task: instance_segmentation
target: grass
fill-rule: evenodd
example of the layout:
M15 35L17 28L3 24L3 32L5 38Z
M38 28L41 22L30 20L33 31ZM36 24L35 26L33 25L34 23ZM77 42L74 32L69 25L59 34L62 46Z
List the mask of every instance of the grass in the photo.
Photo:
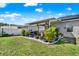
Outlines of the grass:
M77 56L75 55L79 56L79 47L77 45L67 44L62 44L52 45L48 45L42 44L38 42L32 40L26 39L22 37L0 37L0 56Z

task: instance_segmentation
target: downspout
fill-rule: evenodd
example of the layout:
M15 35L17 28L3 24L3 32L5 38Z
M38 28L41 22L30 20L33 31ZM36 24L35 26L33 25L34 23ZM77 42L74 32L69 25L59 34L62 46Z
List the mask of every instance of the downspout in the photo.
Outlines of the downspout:
M38 33L39 31L39 25L37 23Z

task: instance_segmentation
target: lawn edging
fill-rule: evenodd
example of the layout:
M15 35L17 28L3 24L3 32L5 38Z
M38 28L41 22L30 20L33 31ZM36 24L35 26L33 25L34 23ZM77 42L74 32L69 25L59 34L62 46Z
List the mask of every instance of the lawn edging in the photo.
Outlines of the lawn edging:
M44 42L43 40L42 40L30 37L25 37L23 38L27 38L31 40L33 40L44 44L51 45L55 43Z

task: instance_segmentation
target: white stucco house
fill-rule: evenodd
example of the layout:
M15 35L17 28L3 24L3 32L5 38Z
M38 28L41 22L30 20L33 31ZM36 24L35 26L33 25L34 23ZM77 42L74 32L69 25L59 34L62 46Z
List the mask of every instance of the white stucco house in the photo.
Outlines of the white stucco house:
M78 14L76 15L71 15L57 18L56 20L56 18L52 18L43 20L30 23L28 23L29 27L28 25L28 30L36 31L40 31L38 32L40 33L46 29L47 28L53 26L55 26L59 28L59 32L63 34L65 38L66 37L73 38L78 38L79 36L79 15ZM54 21L55 20L57 21Z

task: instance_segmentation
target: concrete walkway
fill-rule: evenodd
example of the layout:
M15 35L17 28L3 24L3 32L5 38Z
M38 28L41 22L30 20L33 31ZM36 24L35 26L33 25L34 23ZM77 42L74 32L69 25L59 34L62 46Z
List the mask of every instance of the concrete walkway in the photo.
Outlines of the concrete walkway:
M54 43L45 42L42 40L30 37L23 37L31 40L34 40L38 42L40 42L44 44L52 44Z
M71 37L65 37L63 38L65 43L66 40L67 43L76 44L76 39Z

